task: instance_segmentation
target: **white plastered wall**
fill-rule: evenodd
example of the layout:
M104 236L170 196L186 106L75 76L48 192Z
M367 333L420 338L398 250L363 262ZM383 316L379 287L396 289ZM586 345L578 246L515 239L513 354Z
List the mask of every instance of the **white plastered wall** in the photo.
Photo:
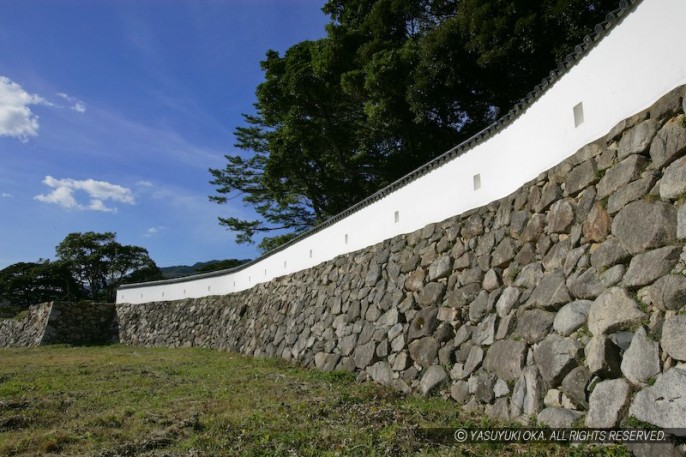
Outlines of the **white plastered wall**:
M467 152L372 204L291 246L239 271L225 275L165 284L153 284L121 289L117 293L117 303L139 303L226 294L247 289L259 283L311 267L342 254L361 249L397 235L411 232L431 223L440 221L508 195L525 183L572 155L581 147L603 136L618 122L646 108L672 89L686 83L686 39L684 33L684 19L686 15L686 0L645 0L540 98L505 129ZM582 102L584 122L576 127L573 109ZM474 177L478 173L481 187L474 190Z

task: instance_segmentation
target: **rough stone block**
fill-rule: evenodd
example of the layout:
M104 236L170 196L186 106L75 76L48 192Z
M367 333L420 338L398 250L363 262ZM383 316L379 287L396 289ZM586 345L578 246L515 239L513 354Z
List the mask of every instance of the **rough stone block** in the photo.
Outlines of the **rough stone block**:
M662 336L661 341L662 349L673 358L680 361L686 361L686 316L682 315L676 315L667 318L664 323L662 329Z
M497 321L497 317L495 313L491 313L477 326L472 335L472 341L474 344L485 345L490 345L494 343L495 339L495 329Z
M663 248L653 250L634 256L624 277L624 284L629 287L638 287L648 285L662 276L668 274L677 263L681 249L674 246L668 246Z
M519 298L520 292L518 288L510 286L504 289L497 302L495 307L499 317L503 318L507 316L513 308Z
M492 403L495 397L494 388L496 381L496 377L489 373L481 371L477 375L470 378L475 383L474 396L475 400L481 403Z
M410 355L416 364L425 368L431 366L436 358L439 347L439 343L432 337L425 337L410 343L409 349Z
M679 208L677 214L677 238L680 240L686 239L686 204L682 204Z
M659 99L649 108L650 118L658 121L678 114L682 108L682 95L683 87L679 87L670 91Z
M676 237L676 211L673 206L663 202L636 201L623 208L615 217L612 224L612 232L617 238L628 253L633 254L639 253L652 248L659 247L674 241Z
M562 382L560 389L565 396L570 400L575 407L582 410L586 410L588 407L586 388L591 378L591 375L588 369L584 366L578 366L565 376Z
M627 403L630 390L629 383L623 379L617 379L600 382L596 385L589 399L589 409L585 422L587 427L592 428L609 428L617 426L621 418L621 412Z
M502 240L498 245L493 252L491 260L491 265L494 267L505 267L514 258L517 251L517 245L515 241L508 237Z
M545 228L546 223L546 219L545 215L538 213L531 215L524 229L521 234L520 239L524 242L534 242L538 240L543 233Z
M613 287L602 293L592 304L589 311L588 324L589 329L593 335L597 336L629 328L647 317L639 308L637 304L629 295L625 289L617 287Z
M420 390L423 395L428 395L439 386L448 378L447 374L443 368L438 365L431 365L426 371L422 377L420 384Z
M568 230L571 224L574 220L574 209L570 199L563 199L554 203L551 207L547 217L547 228L549 233L568 233Z
M462 404L466 403L469 398L468 383L465 381L456 381L451 388L450 392L451 396L457 403Z
M629 130L624 132L618 146L618 160L622 160L627 157L633 154L639 154L645 152L651 144L651 142L657 131L657 122L653 119L649 119L642 122Z
M464 364L462 373L464 377L470 376L476 369L480 367L483 360L484 354L484 350L479 346L475 345L471 347L471 348Z
M432 335L435 330L438 326L439 322L437 318L438 310L436 307L427 307L417 313L411 323L408 330L408 342L411 342L416 339L419 338Z
M393 372L391 368L388 363L383 361L379 361L370 367L367 368L367 371L371 377L373 381L383 385L389 385L393 380Z
M555 334L551 334L542 341L534 350L533 354L535 363L542 376L551 387L555 387L559 385L566 375L577 366L583 348L579 342L571 338L566 338Z
M607 170L605 174L596 187L597 191L597 198L601 199L608 196L630 182L638 178L646 160L643 156L632 155Z
M544 339L550 332L555 317L555 313L538 309L534 309L525 311L518 315L516 329L514 335L522 338L529 344L538 342Z
M664 167L683 154L686 150L686 129L683 124L683 115L667 122L660 130L652 142L650 149L650 155L653 162L652 166L657 169Z
M485 369L499 378L508 381L515 380L520 376L526 360L526 345L523 341L509 340L496 341L488 350L483 363Z
M584 416L584 413L559 407L547 407L537 415L537 421L551 428L571 428L578 420Z
M671 164L665 169L664 174L660 182L660 197L663 199L676 199L686 194L686 157L682 157Z
M611 215L613 215L620 211L626 205L643 197L648 193L655 183L655 179L652 174L649 175L625 185L610 196L607 205L607 212Z
M597 201L593 206L582 226L583 236L590 241L601 242L605 240L609 231L611 221L607 210Z
M440 304L442 299L445 292L446 287L444 284L436 282L430 282L424 286L419 293L417 298L417 302L420 306L424 307L431 306L435 306Z
M572 296L579 299L594 299L600 295L606 288L598 271L594 268L590 268L580 273L571 275L567 282L568 289Z
M591 255L591 265L597 269L603 269L628 260L631 256L622 246L618 239L613 237L600 244L597 248Z
M629 410L629 415L648 423L664 428L682 428L686 422L686 385L686 372L678 368L673 368L658 377L653 386L645 388L635 395ZM613 394L608 392L609 396Z
M443 278L448 276L452 270L452 260L450 256L447 255L437 258L430 266L429 269L429 274L428 281L434 281L438 279Z
M621 370L625 377L634 385L644 385L650 379L656 376L660 371L659 347L658 343L648 338L645 328L641 327L634 335L631 344L626 352L624 353L621 365Z
M686 278L682 275L666 275L656 281L651 287L650 292L650 296L654 304L661 310L671 310L678 311L686 305Z
M571 298L565 284L566 280L562 271L555 271L544 275L534 290L527 304L537 306L541 308L552 310L558 309L563 305L570 302ZM516 281L515 285L519 285ZM525 271L523 270L520 276Z
M516 418L520 417L524 415L529 416L535 415L540 411L545 390L543 381L535 366L528 366L523 369L522 373L515 383L510 403L510 411L511 417Z
M592 302L588 300L577 300L566 305L559 310L555 316L553 323L553 327L556 332L563 336L568 336L586 323L588 315Z

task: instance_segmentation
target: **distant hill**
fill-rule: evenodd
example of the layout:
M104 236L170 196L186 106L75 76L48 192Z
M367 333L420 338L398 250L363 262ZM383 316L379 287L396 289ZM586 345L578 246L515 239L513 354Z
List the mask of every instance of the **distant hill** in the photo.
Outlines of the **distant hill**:
M181 265L165 267L161 267L160 269L165 279L170 279L225 269L232 268L250 261L250 259L227 259L225 260L212 260L205 262L197 262L191 266Z

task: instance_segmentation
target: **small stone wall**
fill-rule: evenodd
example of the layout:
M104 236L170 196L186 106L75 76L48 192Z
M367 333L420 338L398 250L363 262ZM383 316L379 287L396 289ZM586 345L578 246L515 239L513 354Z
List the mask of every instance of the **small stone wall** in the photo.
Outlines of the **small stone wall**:
M678 88L643 112L619 123L611 132L505 198L478 209L407 234L235 294L178 301L117 306L120 340L127 344L151 346L199 346L231 350L250 355L282 357L324 370L359 371L359 377L390 385L405 392L441 392L467 408L500 418L528 420L533 417L552 426L610 427L624 424L629 416L665 428L686 426L686 256L683 249L686 230L686 127L682 88Z
M113 343L118 341L118 331L116 327L116 313L114 304L108 303L79 302L77 303L55 302L43 337L42 344L63 344L84 345Z
M50 314L52 303L44 303L29 307L28 314L24 317L19 319L15 318L0 318L0 347L34 347L41 343Z
M0 347L32 347L44 344L72 344L76 345L95 344L106 344L118 341L118 333L115 308L115 304L83 302L76 303L62 302L49 302L29 307L27 316L23 318L0 319Z

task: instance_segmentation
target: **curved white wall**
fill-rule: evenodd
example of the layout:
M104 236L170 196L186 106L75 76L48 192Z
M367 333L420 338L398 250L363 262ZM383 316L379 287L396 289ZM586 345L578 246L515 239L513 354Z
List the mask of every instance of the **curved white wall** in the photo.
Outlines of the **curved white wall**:
M522 185L572 155L581 147L603 136L618 122L644 109L675 87L686 83L686 37L683 24L686 17L686 0L645 0L540 98L505 129L461 155L383 198L301 241L234 273L165 284L153 284L122 288L117 293L117 303L139 303L226 294L247 289L259 283L308 268L342 254L361 249L397 235L410 232L509 195ZM579 103L583 104L584 123L576 127L573 109ZM474 191L474 177L480 175L481 187Z

